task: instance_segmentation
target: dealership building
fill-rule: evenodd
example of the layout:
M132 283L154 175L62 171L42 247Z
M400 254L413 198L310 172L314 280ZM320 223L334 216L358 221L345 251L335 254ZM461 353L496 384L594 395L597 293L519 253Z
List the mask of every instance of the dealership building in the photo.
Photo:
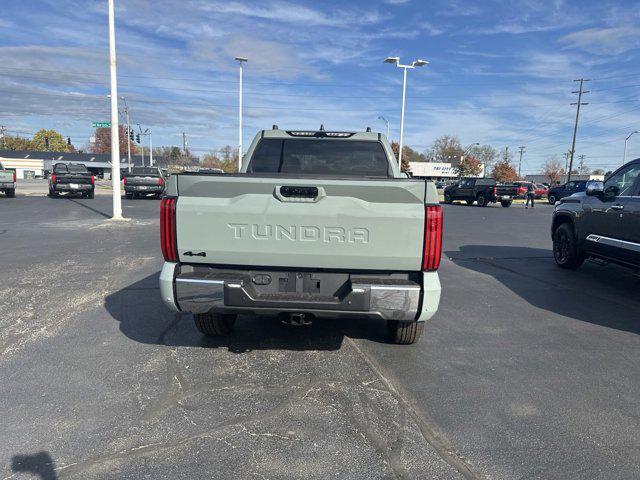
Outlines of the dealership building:
M455 168L451 163L431 162L409 162L409 165L412 176L418 178L425 178L440 181L440 180L444 181L458 178L458 174ZM484 177L484 164L482 170L476 177Z
M43 152L0 150L0 161L5 169L15 170L17 179L46 178L51 172L53 167L56 163L75 164L84 164L90 172L100 178L109 178L111 169L111 154L76 153L64 152ZM131 166L149 165L149 158L138 155L132 155ZM120 168L123 172L128 169L129 164L126 155L121 160ZM154 164L165 159L158 159L154 157Z

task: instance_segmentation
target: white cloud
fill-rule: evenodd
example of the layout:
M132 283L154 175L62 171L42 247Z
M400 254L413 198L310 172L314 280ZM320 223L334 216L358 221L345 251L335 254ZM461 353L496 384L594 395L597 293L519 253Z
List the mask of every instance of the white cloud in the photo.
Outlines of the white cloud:
M573 48L580 49L592 54L601 55L617 55L635 49L640 48L640 28L633 26L620 26L622 27L600 28L591 28L573 32L560 38L560 42L564 44L569 48Z
M357 12L340 9L338 15L328 15L324 12L301 5L293 3L280 1L266 2L260 5L252 5L242 2L207 2L199 2L198 7L203 11L213 12L224 15L237 15L284 23L297 24L308 26L335 26L375 24L386 18L375 11L369 9Z

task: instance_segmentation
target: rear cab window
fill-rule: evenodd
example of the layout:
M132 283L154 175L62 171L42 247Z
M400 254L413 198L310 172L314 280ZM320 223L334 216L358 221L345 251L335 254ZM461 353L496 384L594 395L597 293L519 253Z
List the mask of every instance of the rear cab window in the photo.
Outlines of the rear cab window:
M381 143L376 141L355 140L317 139L307 139L293 138L289 139L267 138L261 140L254 151L247 169L247 173L290 174L339 176L380 177L388 178L392 176L388 159Z
M157 168L149 167L134 167L131 173L134 175L159 175L159 172Z

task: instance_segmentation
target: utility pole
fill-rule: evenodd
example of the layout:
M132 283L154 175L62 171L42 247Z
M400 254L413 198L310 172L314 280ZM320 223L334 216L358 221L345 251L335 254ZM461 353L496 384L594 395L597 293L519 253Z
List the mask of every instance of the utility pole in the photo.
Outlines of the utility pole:
M130 119L128 106L126 102L126 99L123 98L125 104L125 108L124 109L126 117L127 125L127 143L128 165L128 172L131 173L131 167L132 169L131 160L131 144L130 133L131 129L130 124Z
M187 151L187 140L186 133L184 132L182 133L183 141L183 157L186 161Z
M578 91L573 91L572 93L578 93L578 101L570 104L577 106L574 129L573 134L572 147L570 151L570 158L568 174L567 179L568 183L571 179L571 171L573 168L573 163L578 124L580 111L580 107L583 105L588 105L588 103L581 103L582 95L590 92L583 90L583 83L591 80L589 79L580 78L573 81L580 83Z
M508 152L509 148L507 145L505 148L504 157L504 161L507 162L508 160Z
M113 208L112 219L117 220L122 220L121 196L120 175L119 129L117 86L116 61L115 23L114 0L108 0L109 47L110 71L110 90L111 96L110 100L111 112L111 158L113 198Z
M584 154L580 154L578 157L579 161L579 165L578 168L579 174L582 174L583 171L585 166L584 164L584 160L586 156Z
M149 131L149 136L150 162L150 166L153 166L153 155L152 138L152 134L150 128Z
M0 125L0 138L2 142L2 149L5 149L6 145L5 140L5 132L6 128L3 124L1 127Z
M570 153L568 150L567 152L563 153L563 155L565 159L565 180L566 180L568 172L568 165Z
M519 160L518 173L518 177L521 178L521 169L523 153L524 153L526 147L524 146L520 146L519 149Z

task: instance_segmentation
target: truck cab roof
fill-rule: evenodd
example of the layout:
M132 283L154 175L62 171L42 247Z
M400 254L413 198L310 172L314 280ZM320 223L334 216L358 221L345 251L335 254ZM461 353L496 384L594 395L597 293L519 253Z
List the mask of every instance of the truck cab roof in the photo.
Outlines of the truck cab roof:
M383 135L381 133L369 131L361 132L313 130L294 129L283 130L276 128L261 131L261 138L303 138L318 139L323 138L328 140L333 139L348 140L371 141L379 141Z

